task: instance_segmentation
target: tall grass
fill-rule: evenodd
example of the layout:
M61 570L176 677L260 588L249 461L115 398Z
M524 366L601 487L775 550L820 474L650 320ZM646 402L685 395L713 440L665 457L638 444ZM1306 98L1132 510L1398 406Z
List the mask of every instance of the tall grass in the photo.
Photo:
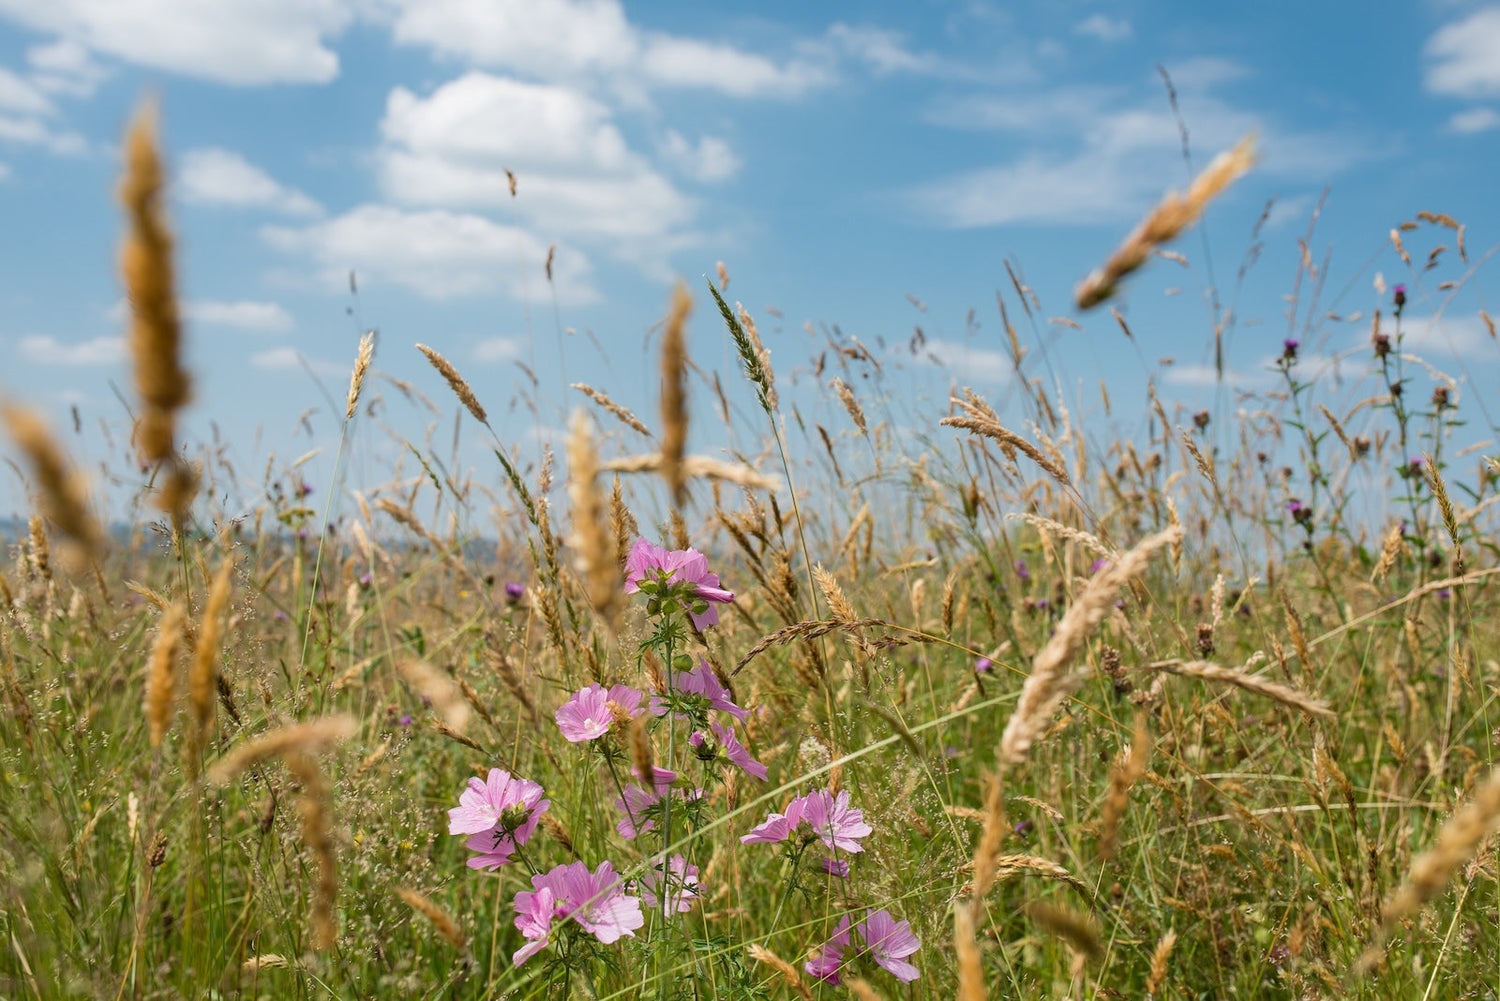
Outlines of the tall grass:
M267 467L260 508L216 534L215 489L177 495L169 549L140 527L107 552L77 475L31 419L5 413L31 468L39 516L0 575L0 997L840 997L810 969L842 926L883 910L910 924L920 978L903 983L856 928L838 971L858 997L1451 997L1495 991L1499 941L1493 700L1499 673L1491 519L1496 464L1452 451L1462 403L1453 384L1419 366L1400 329L1378 326L1363 364L1373 393L1355 406L1309 377L1292 339L1276 365L1285 387L1228 436L1150 391L1148 435L1107 440L1026 374L1022 337L1009 324L1027 421L1006 427L991 400L958 385L949 410L902 420L890 398L853 389L880 385L880 360L854 341L839 344L823 397L791 419L755 324L710 287L723 324L688 325L690 294L678 289L669 305L659 438L603 389L579 387L609 420L573 418L561 491L549 462L530 470L506 452L470 382L436 349L417 346L493 440L501 493L493 526L475 516L473 484L455 481L420 442L402 442L423 469L354 495L335 535L323 532L297 468ZM569 931L517 966L516 894L557 865L611 861L638 895L673 852L697 867L700 895L681 913L661 907L612 945ZM480 873L445 825L467 781L496 769L541 785L551 805L511 864ZM712 627L663 607L660 591L625 594L626 558L637 536L702 551L733 598ZM769 770L764 782L693 744L677 714L631 713L612 685L679 699L698 659L728 700L749 710L736 738ZM870 828L843 879L800 854L818 842L741 843L768 816L813 793L847 795ZM762 458L688 455L690 390L722 388L743 376L756 399ZM667 793L657 839L622 837L615 801L650 796L658 766L702 776L703 796ZM612 692L607 733L586 751L553 721L557 707L595 683ZM152 459L187 473L171 400L142 383L142 401L168 413L149 428ZM740 370L693 377L689 335L732 338ZM360 344L341 432L380 391L368 338ZM1101 296L1133 268L1116 265L1090 287ZM50 547L68 537L82 556L56 566ZM238 477L204 455L195 476ZM1018 281L1012 307L1041 311ZM422 364L385 346L390 365Z

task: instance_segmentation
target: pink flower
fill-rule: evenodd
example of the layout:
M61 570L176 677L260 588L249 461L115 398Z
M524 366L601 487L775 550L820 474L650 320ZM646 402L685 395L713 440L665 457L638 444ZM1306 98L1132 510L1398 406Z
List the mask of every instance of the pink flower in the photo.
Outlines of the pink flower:
M593 683L557 709L555 718L564 737L571 742L591 741L609 732L618 720L617 711L625 717L633 718L643 711L639 706L645 694L623 685L615 685L607 689Z
M622 837L629 840L658 827L657 818L665 812L661 802L671 792L677 773L653 766L653 781L650 789L634 785L625 786L623 798L616 798L613 805L625 814L615 827ZM683 790L678 794L681 798L689 800L702 799L703 792L702 788L691 791Z
M645 924L639 898L625 895L623 884L609 861L602 862L596 871L590 872L585 862L577 861L531 877L534 892L524 891L517 894L514 905L517 915L515 925L530 942L513 955L513 964L518 967L545 945L554 921L572 919L604 944L613 943L623 936L634 936L634 931Z
M729 690L721 684L706 660L700 658L698 665L691 672L673 672L673 684L676 699L706 713L710 709L716 709L728 713L743 722L748 718L748 712L734 703L730 698ZM667 699L659 692L651 700L651 712L657 716L663 716L668 712Z
M856 839L872 834L872 828L863 822L862 810L849 808L849 794L847 790L840 791L836 798L827 790L813 792L806 797L802 816L821 840L830 848L851 852L860 852L864 850Z
M770 813L765 820L740 839L743 844L762 843L776 843L787 840L803 818L806 797L799 797L791 800L787 805L784 813Z
M912 932L908 922L904 921L896 922L888 912L883 909L874 913L867 912L867 917L855 929L875 962L905 984L918 978L920 974L917 968L904 960L920 948L920 941Z
M721 588L718 574L709 571L706 557L695 549L669 550L640 538L636 542L626 561L627 578L625 588L627 594L638 593L642 581L664 581L669 585L692 584L692 596L708 603L706 609L701 612L688 611L696 628L701 629L718 624L718 613L714 605L734 601L734 593Z
M662 912L674 911L684 913L691 910L693 900L700 896L699 867L688 863L683 855L672 855L666 875L665 905L658 893L663 878L661 857L653 861L652 867L639 878L639 885L643 900L648 908Z
M466 843L469 848L481 853L466 862L471 868L495 868L509 862L516 847L528 841L551 801L542 799L544 789L536 783L513 777L505 770L491 769L486 782L472 777L460 798L460 806L449 810L449 834L473 834Z
M849 879L850 869L849 862L843 859L827 858L822 859L822 866L825 872L843 879Z
M846 914L841 917L834 934L821 948L818 955L808 961L804 967L805 971L815 978L834 985L840 984L841 980L838 972L843 963L843 955L850 943L850 916Z
M724 727L715 720L711 725L711 730L717 743L717 747L700 731L694 731L689 738L689 744L698 750L699 757L710 762L717 759L717 751L722 750L730 762L761 781L766 781L768 772L767 767L751 757L750 753L739 741L732 727Z

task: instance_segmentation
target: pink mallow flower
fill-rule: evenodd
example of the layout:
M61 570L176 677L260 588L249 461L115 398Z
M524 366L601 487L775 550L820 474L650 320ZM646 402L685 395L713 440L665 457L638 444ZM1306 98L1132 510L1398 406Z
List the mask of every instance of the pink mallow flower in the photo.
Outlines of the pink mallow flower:
M616 798L613 805L625 815L617 822L616 829L624 839L631 840L657 827L657 819L664 811L662 800L672 792L672 785L678 776L676 772L653 766L653 781L650 789L628 784L623 791L623 798ZM702 788L691 791L683 790L677 794L682 798L693 800L703 797Z
M863 848L856 839L866 837L872 833L872 828L863 822L862 811L849 807L849 794L847 790L840 791L836 798L830 791L822 790L806 795L802 816L821 840L830 848L851 852L862 852Z
M918 978L920 974L917 968L904 960L920 948L920 941L913 933L907 920L896 922L888 912L883 909L874 913L867 912L866 920L856 926L856 931L875 962L905 984Z
M572 919L602 943L611 944L623 936L634 936L634 931L644 925L644 916L640 908L640 898L626 895L624 885L609 861L603 861L594 873L580 860L531 877L534 891L520 891L513 902L517 914L515 925L529 942L513 955L513 964L518 967L547 943L554 921Z
M645 693L622 685L614 685L607 689L596 683L582 690L556 710L555 717L563 736L572 743L592 741L608 733L621 718L634 718L642 713L641 703Z
M805 964L804 969L811 977L838 986L841 982L839 971L843 963L844 953L850 944L850 921L847 913L841 917L832 937L822 946L817 954Z
M485 782L476 777L469 779L468 786L461 794L459 807L449 809L449 834L471 834L466 846L480 854L468 860L467 865L475 869L496 868L509 862L516 847L527 843L551 801L542 799L543 787L533 782L513 777L503 769L491 769Z
M733 602L733 593L720 587L719 576L709 570L706 557L695 549L669 550L640 538L635 543L626 561L626 578L625 592L629 594L638 593L642 580L660 580L664 577L668 584L691 583L694 588L694 596L708 603L706 610L701 613L689 611L692 621L700 629L718 624L718 614L715 604Z
M676 698L681 701L696 701L703 711L714 709L725 712L744 722L748 716L748 711L734 703L730 698L730 692L719 680L706 660L700 658L697 666L688 672L673 672L673 686ZM664 716L668 711L667 700L661 693L654 694L650 704L651 712L657 716Z
M666 874L665 904L659 892L663 877L660 857L653 861L652 867L641 876L638 882L643 901L648 908L656 911L685 913L691 910L693 900L700 896L699 867L688 863L684 856L677 854L672 856Z
M689 744L696 749L700 757L710 762L717 758L717 752L721 750L731 763L761 781L766 781L768 773L767 767L751 757L750 753L739 741L732 727L725 727L715 721L710 724L716 746L700 731L694 731L689 738Z
M787 840L802 819L805 802L805 797L798 797L791 800L787 805L784 813L770 813L762 823L753 828L751 832L740 839L743 844L764 843L777 843Z
M904 960L920 948L920 942L906 921L896 922L886 909L867 913L867 918L851 929L847 913L840 919L834 934L804 966L806 972L817 979L836 985L841 983L839 972L844 963L844 955L856 937L859 942L858 954L867 956L903 983L909 983L919 978L920 970Z

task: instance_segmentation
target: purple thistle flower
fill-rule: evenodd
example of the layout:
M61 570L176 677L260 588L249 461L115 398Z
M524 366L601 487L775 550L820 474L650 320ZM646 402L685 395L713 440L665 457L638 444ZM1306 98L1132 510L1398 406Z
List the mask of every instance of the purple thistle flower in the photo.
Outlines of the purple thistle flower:
M509 862L515 849L528 841L550 804L549 800L542 799L544 789L537 783L513 777L502 769L491 769L486 782L472 777L460 797L460 806L449 809L449 835L470 834L466 847L480 853L466 862L470 868L493 869Z
M1090 575L1096 575L1103 570L1107 568L1111 565L1111 561L1105 558L1099 558L1092 562L1089 571Z
M987 673L993 671L994 663L989 657L978 657L973 668L978 673Z
M854 928L876 963L905 984L918 978L920 974L916 967L904 960L920 948L920 941L912 932L908 922L904 921L896 922L888 912L883 910L867 914L867 918Z
M841 789L836 798L830 791L823 790L814 792L806 796L802 816L821 840L830 848L850 852L862 852L863 848L856 839L870 835L874 830L863 822L862 811L849 807L849 792Z
M640 898L626 895L623 884L609 861L603 861L593 873L581 860L532 876L533 891L520 891L513 902L517 915L515 925L530 942L513 955L513 964L518 967L545 945L554 921L572 919L603 944L610 944L642 927L645 920L640 908Z
M1299 341L1292 338L1286 338L1283 343L1283 351L1282 358L1289 361L1297 359L1297 353L1299 346Z
M1023 581L1031 579L1027 563L1024 559L1017 559L1014 565L1018 578Z
M684 856L677 854L671 857L666 876L665 904L658 893L663 878L661 857L654 860L651 868L640 877L639 886L642 898L647 907L665 913L673 911L685 913L692 909L691 901L700 897L699 867L688 863Z
M718 624L718 614L715 604L733 602L733 593L720 587L719 575L709 570L706 557L695 549L669 550L640 538L636 542L626 561L627 578L625 588L627 594L637 593L643 580L664 580L671 584L690 583L695 597L709 603L703 613L688 611L695 626L700 629Z
M503 586L508 604L516 604L525 594L526 589L524 584L517 582L508 582Z
M575 743L595 740L609 732L616 724L640 715L643 711L640 706L644 693L621 684L606 689L596 683L582 690L556 710L555 717L564 738Z

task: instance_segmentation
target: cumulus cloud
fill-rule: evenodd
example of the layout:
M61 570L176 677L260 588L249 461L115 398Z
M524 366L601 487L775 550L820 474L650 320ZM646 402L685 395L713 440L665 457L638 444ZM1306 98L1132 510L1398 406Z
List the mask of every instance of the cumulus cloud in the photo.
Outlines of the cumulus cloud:
M178 175L178 191L183 200L191 204L216 205L237 208L259 208L286 214L307 216L321 214L322 208L317 202L302 192L279 183L263 170L233 151L215 147L188 150L182 157Z
M1014 362L1004 353L998 350L977 347L973 345L955 341L937 339L927 341L917 356L917 360L938 367L951 370L965 382L982 383L995 383L1008 381L1014 372Z
M117 336L104 336L77 343L64 343L49 335L29 335L21 338L17 346L19 353L27 360L41 364L77 367L118 364L124 357L124 339Z
M189 321L206 326L225 327L270 333L282 333L294 329L295 323L290 313L275 302L245 301L194 300L183 304L183 315Z
M702 137L695 145L675 130L668 130L661 143L661 155L689 178L705 182L717 182L733 176L741 165L740 159L725 140L710 136Z
M471 353L475 361L483 363L498 363L514 360L521 357L523 346L517 339L504 337L495 337L479 341L474 347Z
M1427 61L1424 83L1428 92L1459 97L1478 98L1500 94L1500 6L1489 6L1476 11L1464 19L1443 26L1434 33L1424 46L1423 54Z
M1129 21L1122 18L1112 18L1102 13L1095 13L1074 26L1075 33L1091 37L1107 43L1123 41L1133 37L1133 28Z
M299 227L271 226L261 230L266 243L287 254L310 256L326 283L343 288L352 269L358 272L362 284L383 283L404 287L430 299L443 299L503 292L519 298L527 288L543 288L548 245L523 228L496 224L480 216L439 210L411 211L384 205L363 205L334 218ZM553 283L561 300L584 303L595 299L586 259L571 247L558 245L553 266Z
M1063 87L1037 95L989 91L944 101L928 110L929 121L952 128L992 130L1011 133L1033 149L1005 162L963 170L919 185L906 193L907 202L919 215L944 226L967 228L1016 223L1115 223L1136 217L1166 190L1162 169L1180 164L1180 134L1175 116L1160 98L1158 79L1148 87ZM1261 135L1262 171L1284 177L1325 177L1356 161L1368 148L1351 137L1280 130L1256 115L1202 89L1179 93L1184 116L1194 124L1194 145L1202 154L1227 149L1250 131ZM1188 73L1210 80L1228 79L1239 67L1201 59L1187 66Z
M1488 107L1476 107L1455 113L1449 118L1448 126L1451 131L1463 134L1471 134L1490 130L1500 125L1500 112Z
M795 58L780 62L727 44L680 35L643 31L630 23L619 0L393 0L392 33L397 42L423 46L481 67L519 73L552 82L592 77L611 78L615 85L707 88L735 97L793 97L830 80L828 69L817 62Z
M87 48L78 42L67 39L60 39L49 43L28 47L25 58L32 71L31 79L36 88L46 93L75 98L86 98L92 95L108 74L106 70L95 61Z
M399 87L391 92L380 128L385 141L377 159L382 189L391 200L411 205L461 209L504 206L515 209L530 228L603 244L619 257L632 260L657 259L686 240L684 233L696 213L696 204L628 146L607 107L570 86L531 83L475 71L447 83L425 98ZM725 170L724 154L707 151L709 169ZM511 199L507 169L515 173L518 197Z
M279 83L325 83L338 76L338 55L324 43L342 33L354 16L351 0L218 0L212 3L183 3L161 0L0 0L0 15L61 40L138 65L232 85L261 85Z

